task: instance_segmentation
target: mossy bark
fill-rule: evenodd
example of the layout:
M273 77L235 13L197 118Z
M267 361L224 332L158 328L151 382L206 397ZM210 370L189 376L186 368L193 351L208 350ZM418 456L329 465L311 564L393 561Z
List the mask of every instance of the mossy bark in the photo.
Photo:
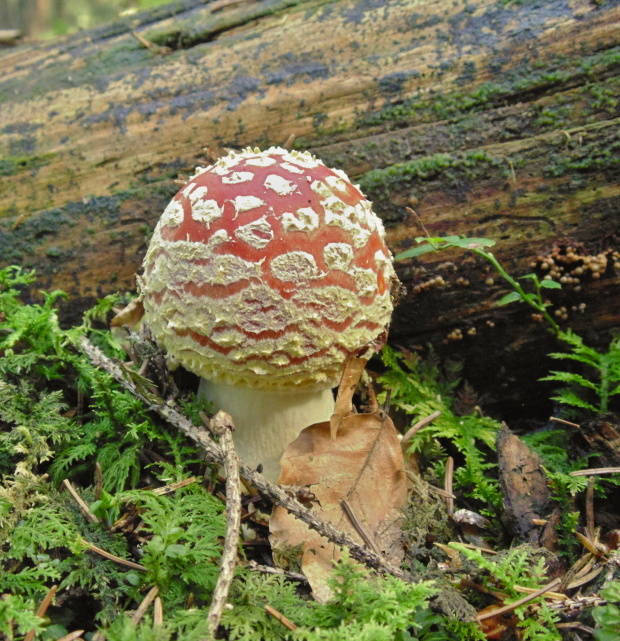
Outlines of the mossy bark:
M132 289L150 231L177 186L174 180L204 163L205 147L213 154L227 147L281 144L294 135L296 146L311 149L329 164L341 167L363 186L386 223L389 242L395 253L410 246L423 232L490 236L498 240L496 254L516 276L531 270L528 264L558 244L578 245L584 254L596 254L618 243L620 192L619 169L620 2L580 0L456 0L381 2L374 0L245 1L228 4L183 0L54 42L25 45L0 52L0 264L21 263L38 269L40 287L64 288L78 302L119 289ZM498 394L506 396L523 373L524 354L540 351L544 334L518 306L498 309L493 304L506 290L482 262L458 255L432 255L400 265L400 275L408 290L395 315L392 339L408 347L430 343L468 359L467 377L475 381L491 372ZM582 290L561 292L557 301L569 310L585 302L586 312L568 319L579 329L607 330L620 324L619 275L611 263L600 279L584 279Z

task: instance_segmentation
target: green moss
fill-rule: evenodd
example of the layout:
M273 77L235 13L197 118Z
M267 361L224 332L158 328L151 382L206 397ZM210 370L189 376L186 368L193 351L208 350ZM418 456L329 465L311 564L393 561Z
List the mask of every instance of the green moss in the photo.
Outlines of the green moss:
M618 98L618 86L620 82L617 78L609 79L603 82L597 82L589 83L583 87L583 93L589 100L588 107L591 112L601 111L611 113L616 111L619 103Z
M499 166L506 164L501 160L492 157L483 151L474 151L463 155L439 153L416 159L412 161L390 165L389 167L368 171L359 178L359 183L363 192L375 196L379 194L385 196L391 187L400 183L407 183L417 180L429 180L449 170L455 170L472 176L474 168L481 166L487 167L492 166Z
M398 105L392 105L373 113L365 115L358 121L357 126L372 126L381 125L387 122L406 123L414 119L419 122L440 119L451 119L508 100L517 95L527 92L543 91L552 87L572 82L581 76L594 77L620 64L620 46L608 50L578 59L570 59L556 58L546 62L543 67L539 61L510 72L504 82L487 82L468 92L458 91L443 94L437 93L409 99Z
M544 173L548 176L556 177L575 172L576 173L617 169L620 165L620 134L616 133L615 137L608 137L585 144L578 140L560 152L552 155L551 162L544 169Z
M562 125L566 118L570 116L570 109L565 106L551 106L542 108L538 116L534 122L536 126L541 128L552 127L556 128Z
M52 153L29 156L11 156L0 158L0 176L6 176L18 174L24 171L38 169L43 166L49 164L56 154Z

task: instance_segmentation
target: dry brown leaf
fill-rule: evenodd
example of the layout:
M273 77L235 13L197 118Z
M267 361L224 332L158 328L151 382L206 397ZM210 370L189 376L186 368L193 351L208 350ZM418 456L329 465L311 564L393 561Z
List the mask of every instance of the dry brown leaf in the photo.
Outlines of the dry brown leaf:
M370 545L363 540L366 535L371 546L389 562L397 566L402 559L401 528L404 508L407 498L407 484L402 453L396 429L390 419L382 413L354 414L340 418L337 436L332 440L329 421L307 427L286 449L282 458L279 484L307 487L316 497L312 510L322 519L330 522L337 528L348 533L362 545ZM275 553L284 556L293 549L301 550L301 569L308 579L317 600L324 601L330 598L331 592L327 584L334 562L340 555L339 548L289 514L284 508L276 507L270 521L271 543ZM357 528L343 507L343 501L357 523Z
M350 355L345 363L339 385L333 413L330 420L331 437L335 438L340 427L341 422L348 416L352 414L353 408L353 396L366 365L368 359Z
M142 318L144 314L144 308L141 299L134 299L129 303L112 318L110 324L111 327L121 327L125 326L132 327L136 325Z

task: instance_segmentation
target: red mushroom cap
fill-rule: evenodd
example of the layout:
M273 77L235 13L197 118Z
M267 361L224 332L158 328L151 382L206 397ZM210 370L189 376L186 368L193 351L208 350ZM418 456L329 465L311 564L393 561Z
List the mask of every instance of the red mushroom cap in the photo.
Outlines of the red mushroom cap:
M170 358L201 376L214 381L270 389L321 389L337 384L345 358L379 337L388 325L392 310L390 291L395 276L390 253L385 244L383 226L366 199L342 171L328 168L311 154L273 147L264 151L249 149L230 153L208 168L200 168L167 206L155 230L143 264L143 275L139 280L145 311L145 319L157 342L165 348Z

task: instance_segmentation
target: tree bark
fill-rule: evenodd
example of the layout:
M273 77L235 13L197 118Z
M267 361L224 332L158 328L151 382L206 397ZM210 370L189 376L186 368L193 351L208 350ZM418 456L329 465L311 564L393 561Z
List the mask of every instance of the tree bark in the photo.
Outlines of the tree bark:
M574 280L573 270L582 267L579 279L552 293L563 321L604 344L607 331L620 325L618 237L620 125L620 4L617 0L459 1L297 0L181 1L57 41L10 48L0 54L0 265L18 263L38 269L39 287L65 289L78 307L110 291L132 289L152 227L178 187L175 181L227 147L282 144L294 135L296 147L307 148L360 183L386 224L389 244L396 253L412 245L416 236L452 234L496 238L496 254L513 275L550 270ZM521 306L495 307L495 301L508 290L484 262L456 253L401 262L398 271L407 291L395 314L391 340L412 349L429 343L466 361L465 375L495 398L516 399L512 388L544 370L540 351L549 347L545 332Z

